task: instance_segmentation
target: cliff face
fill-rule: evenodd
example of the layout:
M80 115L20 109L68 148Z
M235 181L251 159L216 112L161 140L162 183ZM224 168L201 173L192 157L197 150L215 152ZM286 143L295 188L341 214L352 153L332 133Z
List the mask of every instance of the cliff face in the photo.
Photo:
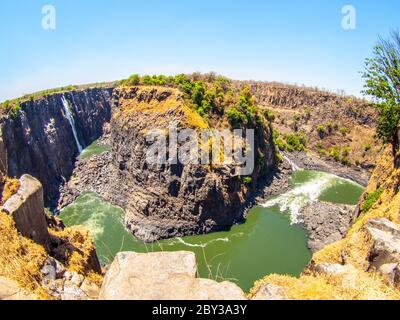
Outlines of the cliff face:
M103 124L111 119L111 105L110 100L113 89L88 89L90 90L68 92L64 94L55 94L38 100L25 102L21 104L20 116L3 118L1 122L2 134L8 161L8 175L19 177L24 174L31 174L43 183L46 206L51 205L59 195L58 190L64 179L68 180L74 167L74 163L79 152L79 148L69 121L63 99L68 103L70 114L75 123L77 140L83 148L102 135Z
M281 140L285 141L285 136L289 134L301 134L305 136L307 150L313 157L340 163L359 170L360 174L372 172L376 161L376 154L382 150L382 145L375 135L376 119L377 115L376 111L367 101L351 97L320 91L316 89L273 83L249 82L250 87L259 105L266 110L270 111L275 117L273 127L279 132Z
M217 231L228 228L241 219L245 205L262 179L275 169L275 149L273 145L271 131L268 126L261 126L255 132L255 169L250 179L245 183L243 178L235 173L235 167L231 165L214 166L197 164L167 164L160 166L148 165L146 154L150 145L146 140L146 134L153 129L167 130L170 123L175 123L178 130L188 128L196 130L209 129L206 121L186 105L179 91L175 89L156 87L128 87L114 90L110 142L113 150L108 153L80 161L77 168L85 177L75 179L69 183L68 193L75 196L86 189L97 192L107 200L125 209L125 223L135 236L149 242L159 239Z

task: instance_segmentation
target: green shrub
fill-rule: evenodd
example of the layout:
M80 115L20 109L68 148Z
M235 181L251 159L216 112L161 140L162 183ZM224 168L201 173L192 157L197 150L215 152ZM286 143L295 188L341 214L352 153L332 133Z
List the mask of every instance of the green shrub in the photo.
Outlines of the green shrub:
M11 110L10 113L11 117L15 118L19 117L19 116L21 112L21 108L19 104L15 105Z
M341 127L339 130L342 135L345 136L349 133L349 129L346 127Z
M271 122L274 122L276 118L275 114L271 111L269 110L265 110L264 113L264 117Z
M329 133L332 133L333 129L333 123L330 121L326 123L326 127Z
M247 185L251 184L252 180L253 179L249 176L245 176L247 177L243 177L243 183L247 184Z
M293 121L296 122L300 121L301 118L300 115L296 114L293 116Z
M364 213L368 212L379 199L381 196L384 190L383 188L379 188L374 192L367 195L361 207L361 212Z
M273 129L273 140L276 147L281 151L285 151L287 150L287 146L285 141L280 137L280 133L275 129Z
M332 147L331 147L328 152L329 157L330 157L337 161L340 161L340 151L338 147L336 146Z
M286 142L288 151L304 151L306 148L306 138L304 134L302 133L297 133L293 134L290 134L286 135Z
M284 159L280 152L278 150L275 154L275 159L276 163L283 163Z
M364 151L367 152L371 150L372 148L371 144L368 144L364 146Z
M340 160L342 164L347 166L351 166L351 162L347 156L342 156L341 160Z
M240 128L242 124L246 121L246 116L239 110L235 107L234 107L229 110L228 109L227 116L228 117L230 124L231 122L232 127L236 128Z
M342 149L342 156L344 157L348 157L350 153L349 149L346 147Z
M140 84L140 76L138 74L134 74L128 78L127 83L127 84L131 86L135 86Z
M232 126L236 128L243 126L248 126L246 125L252 124L259 123L258 110L257 106L255 104L254 99L252 95L248 86L245 86L239 94L238 101L235 106L230 109L227 114Z
M326 132L325 130L325 126L324 125L320 125L317 127L317 131L320 137L323 137L324 136Z

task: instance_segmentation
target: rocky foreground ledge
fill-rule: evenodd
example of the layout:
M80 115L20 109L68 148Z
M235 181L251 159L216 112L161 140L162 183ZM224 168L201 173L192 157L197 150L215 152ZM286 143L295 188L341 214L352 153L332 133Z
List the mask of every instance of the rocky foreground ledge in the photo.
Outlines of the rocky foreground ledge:
M182 252L166 252L141 254L132 252L123 252L118 254L109 269L104 280L99 297L100 300L246 300L245 294L236 284L227 281L219 283L209 279L196 278L197 272L197 267L194 253L181 251Z

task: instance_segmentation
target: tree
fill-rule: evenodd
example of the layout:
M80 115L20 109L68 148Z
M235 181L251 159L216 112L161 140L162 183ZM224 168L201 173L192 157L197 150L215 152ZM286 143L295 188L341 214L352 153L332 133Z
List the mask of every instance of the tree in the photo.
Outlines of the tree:
M386 143L390 142L398 145L397 133L400 120L400 33L393 31L391 34L391 38L387 40L380 38L373 51L373 57L370 59L366 59L363 77L366 80L364 93L373 97L375 100L379 115L378 119L377 132L378 136Z
M129 77L127 83L132 86L135 86L140 84L140 76L137 74L133 74L133 75Z

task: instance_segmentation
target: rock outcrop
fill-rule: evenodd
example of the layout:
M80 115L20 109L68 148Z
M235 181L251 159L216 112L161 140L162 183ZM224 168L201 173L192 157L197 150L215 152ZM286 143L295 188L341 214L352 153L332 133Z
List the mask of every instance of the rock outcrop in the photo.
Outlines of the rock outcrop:
M365 228L371 238L373 243L369 258L371 262L370 267L371 268L376 270L387 278L391 282L395 284L400 284L400 228L395 224L386 219L374 219L369 221Z
M50 236L48 231L46 218L44 210L43 195L43 189L41 183L36 179L29 175L23 175L20 180L20 187L17 193L7 200L3 207L5 212L13 217L17 230L24 236L31 239L35 242L42 245L47 246L50 240Z
M235 284L228 282L218 283L212 280L196 278L196 263L194 253L188 252L168 252L141 254L130 252L124 252L118 254L106 274L101 290L99 300L242 300L246 299L242 290Z
M252 298L252 300L263 300L268 301L266 300L274 301L283 300L287 300L285 292L285 288L271 284L264 284L266 285L262 285L255 295Z
M17 282L14 281L0 276L0 300L14 300L12 301L21 300L36 300L36 296L28 292L23 289L21 289Z
M103 124L110 121L111 115L111 102L112 88L79 90L61 94L55 94L37 100L20 103L21 110L19 117L3 117L0 122L5 149L8 159L8 175L12 177L19 177L25 174L29 174L40 180L44 188L45 201L46 207L55 203L59 195L59 187L64 181L68 180L73 170L75 161L78 154L78 147L63 104L63 98L69 105L69 109L76 128L77 138L83 147L88 145L103 134Z
M336 204L316 201L301 209L300 214L301 220L303 221L303 225L307 231L309 236L308 246L312 252L316 252L328 245L344 238L348 230L353 223L356 214L354 206Z

